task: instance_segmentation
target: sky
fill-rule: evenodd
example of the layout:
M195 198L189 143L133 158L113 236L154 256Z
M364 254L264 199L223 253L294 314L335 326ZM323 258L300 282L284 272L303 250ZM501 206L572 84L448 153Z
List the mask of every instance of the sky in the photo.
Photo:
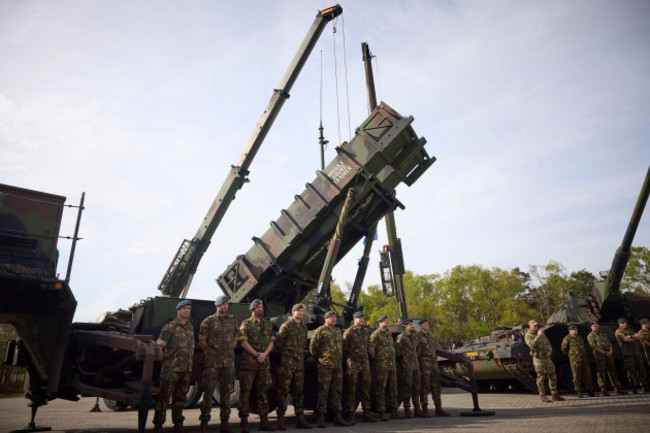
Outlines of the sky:
M413 127L437 161L413 186L399 185L396 196L406 207L394 214L407 268L418 274L442 274L458 265L526 269L558 260L570 272L585 269L595 274L610 267L614 252L620 244L650 162L650 3L642 0L422 1L342 0L343 15L327 26L250 168L250 180L237 195L204 256L187 296L211 300L222 293L214 280L268 228L319 169L318 124L322 120L327 140L326 163L334 157L334 145L350 138L369 113L360 44L367 41L373 54L378 99L414 119ZM75 321L92 321L102 313L126 307L159 293L157 287L183 239L192 238L318 12L333 5L319 0L255 1L20 1L0 0L0 183L67 196L67 204L77 204L85 191L85 204L70 282L78 304ZM333 279L343 287L353 282L362 248L359 244L334 268ZM377 251L387 240L382 223L363 287L380 282ZM645 213L633 245L650 246L650 216ZM71 243L62 239L58 273L65 277ZM61 235L72 236L77 210L65 211Z

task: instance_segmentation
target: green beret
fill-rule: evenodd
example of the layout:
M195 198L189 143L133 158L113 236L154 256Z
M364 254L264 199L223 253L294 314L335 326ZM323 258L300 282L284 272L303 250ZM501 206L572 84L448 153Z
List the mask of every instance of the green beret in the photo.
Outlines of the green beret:
M648 323L649 320L647 318L643 318L639 320L639 323L642 324Z
M381 322L387 319L389 317L385 314L383 314L378 317L377 322Z
M576 325L574 324L572 324L568 326L568 330L571 330L576 329Z
M229 300L227 296L225 295L221 295L216 298L215 305L221 305L224 303L229 302Z
M625 323L627 323L627 319L621 317L621 318L618 319L618 324Z
M353 318L357 318L364 317L363 311L357 311L353 314Z
M180 301L176 306L176 310L178 310L183 307L188 305L191 306L191 301L187 299Z
M306 307L302 304L295 304L292 308L292 313L293 311L304 310L305 308Z
M422 323L426 323L429 321L425 318L420 319L417 323L420 325L424 324Z
M404 319L403 321L403 325L407 325L413 323L413 320L411 319Z
M332 310L329 311L327 311L324 315L325 320L326 319L334 315L335 317L336 313L336 312Z

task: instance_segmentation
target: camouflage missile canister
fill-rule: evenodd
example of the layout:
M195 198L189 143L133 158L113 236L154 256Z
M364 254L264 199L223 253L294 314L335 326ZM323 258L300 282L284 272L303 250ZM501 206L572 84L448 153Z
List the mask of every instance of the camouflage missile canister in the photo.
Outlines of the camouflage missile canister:
M426 139L417 137L411 125L413 117L403 117L383 102L377 107L357 130L351 142L336 148L337 155L323 171L317 171L317 175L287 209L281 210L281 215L262 236L253 238L254 244L245 255L239 256L218 279L219 286L235 303L252 297L263 298L272 313L280 314L297 299L301 299L308 291L314 288L318 280L329 242L334 232L348 189L355 188L349 211L349 220L345 226L338 259L342 258L362 237L368 235L372 226L387 213L403 205L395 198L394 190L402 181L410 186L436 160L424 150ZM292 286L291 297L286 290Z

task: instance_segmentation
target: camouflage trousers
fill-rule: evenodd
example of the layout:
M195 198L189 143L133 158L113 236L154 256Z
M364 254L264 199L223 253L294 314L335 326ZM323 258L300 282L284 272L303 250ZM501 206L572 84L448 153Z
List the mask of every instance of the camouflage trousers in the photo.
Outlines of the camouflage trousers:
M294 410L296 415L304 413L303 397L304 389L304 371L302 367L281 366L278 373L278 403L277 414L285 414L288 406L288 394L291 393L293 401Z
M536 382L540 396L546 396L546 383L548 382L552 394L557 394L557 379L554 364L550 358L545 358L533 357L533 363L537 378Z
M624 364L628 379L630 387L637 388L643 386L647 384L646 379L646 373L645 366L643 360L641 356L624 356Z
M417 367L415 368L402 369L403 387L403 392L402 399L404 408L411 408L411 399L415 408L419 407L420 401L420 384L421 378L420 371Z
M397 409L399 406L397 391L397 384L396 370L375 370L376 382L375 399L378 412L386 412L388 408L389 410ZM386 395L388 395L388 401L386 401ZM388 390L386 389L388 385Z
M250 395L253 383L256 383L257 411L260 416L266 416L269 411L268 397L267 393L272 383L272 377L269 369L244 369L239 371L240 391L239 418L243 418L248 417L250 413Z
M618 379L614 362L613 357L595 357L597 369L597 379L599 388L606 388L607 384L607 376L609 375L610 380L614 388L619 389L622 387Z
M428 395L431 393L435 407L441 407L441 377L438 369L430 365L426 365L420 364L420 401L423 407L428 406Z
M570 367L572 372L574 388L576 392L588 391L592 390L591 376L591 372L590 367L586 359L581 359L577 360L570 360Z
M202 421L209 421L211 418L210 414L211 412L213 395L217 382L219 385L219 390L220 398L219 403L221 420L228 420L231 412L230 405L230 396L235 378L235 374L234 365L215 368L204 368L201 383L203 391L203 396L200 408L201 412L199 419Z
M328 396L330 397L333 412L340 412L342 409L341 399L342 389L342 369L325 368L318 366L318 384L317 405L316 409L317 413L322 414L326 413Z
M160 377L160 391L155 406L155 413L153 421L154 425L160 425L164 424L166 417L167 404L171 395L172 398L172 420L174 424L181 423L185 420L182 414L185 405L189 386L190 372L185 372L163 371Z
M370 410L371 406L370 394L371 382L371 372L370 368L362 369L348 368L345 374L346 382L346 408L348 412L355 412L358 406L357 397L357 384L359 384L360 397L363 410Z

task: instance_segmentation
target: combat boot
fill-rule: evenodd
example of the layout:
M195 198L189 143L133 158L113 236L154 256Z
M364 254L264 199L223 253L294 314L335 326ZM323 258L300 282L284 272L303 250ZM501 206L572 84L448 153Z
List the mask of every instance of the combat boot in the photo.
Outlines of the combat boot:
M389 421L389 417L387 413L388 412L380 412L380 420L384 422L388 422Z
M240 421L240 433L250 433L250 429L248 423L248 418L246 417L242 417Z
M422 405L422 411L424 415L425 418L427 418L431 417L431 414L429 413L428 406L426 405Z
M276 429L269 423L267 415L262 415L261 418L259 428L260 431L275 431Z
M584 396L581 391L578 391L577 393L577 397L579 398L583 398Z
M356 423L355 416L355 412L350 412L347 414L346 421L351 425L355 425Z
M340 411L335 411L334 414L334 425L337 426L341 426L348 427L351 425L347 421L342 418L341 413Z
M154 425L153 433L162 433L163 429L162 431L162 425L156 425L158 424Z
M551 402L546 395L542 395L541 397L541 401L547 403Z
M632 393L634 394L638 394L638 390L636 388L632 388Z
M552 394L552 397L553 401L564 401L565 399L557 394Z
M303 413L297 415L296 424L296 428L299 429L311 429L312 427L307 421L305 418Z
M364 410L362 419L367 422L374 423L375 423L378 421L372 414L370 410Z
M413 415L410 409L405 407L404 410L404 414L406 418L413 418Z
M174 423L174 433L184 433L183 424L183 422L177 422L179 423Z
M614 394L617 395L626 395L628 394L627 391L625 391L619 388L615 388L614 390Z
M420 408L421 407L417 406L415 408L415 417L418 418L425 418L427 417L424 413Z
M588 392L588 396L591 397L597 397L596 393L594 391L590 390Z
M391 419L404 419L404 416L399 413L398 409L393 409L391 412Z
M221 422L219 431L221 432L219 433L233 433L229 426L229 422L228 419L222 419Z
M610 395L607 391L605 387L601 388L601 394L604 398L605 397Z
M435 410L435 415L438 416L442 416L446 417L450 416L450 414L440 407L436 407Z
M318 416L318 427L320 428L324 428L325 426L325 414L323 413L319 413Z
M278 422L277 426L277 430L282 430L282 431L286 430L284 413L282 414L278 413L277 416Z

